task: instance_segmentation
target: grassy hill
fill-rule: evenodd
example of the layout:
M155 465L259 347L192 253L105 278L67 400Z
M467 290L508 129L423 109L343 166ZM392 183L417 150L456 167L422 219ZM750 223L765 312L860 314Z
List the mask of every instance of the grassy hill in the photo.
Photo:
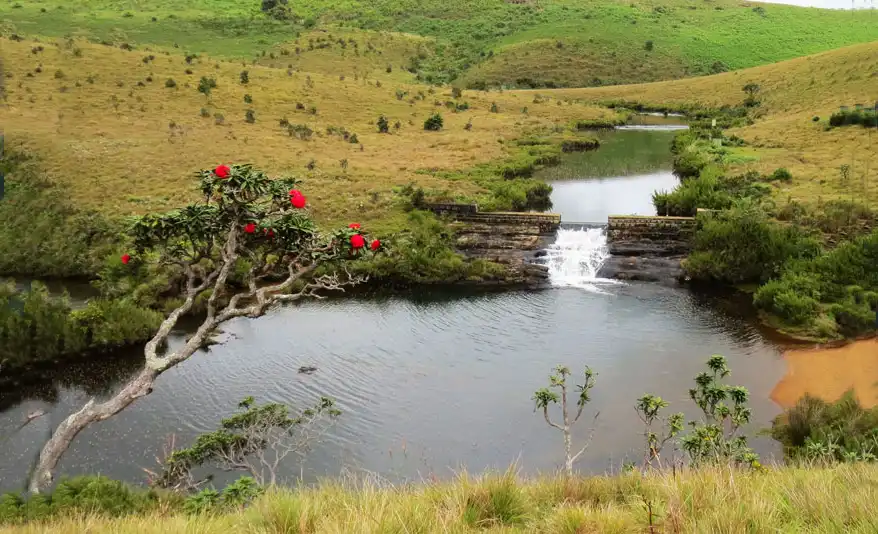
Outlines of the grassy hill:
M551 534L673 532L679 533L758 532L863 534L878 531L878 520L873 512L878 476L878 467L864 463L826 468L783 468L752 472L707 468L675 474L659 473L599 477L522 480L509 476L473 479L465 476L451 483L429 483L399 487L326 481L318 487L293 490L281 488L260 497L247 509L209 514L187 515L157 505L155 512L112 519L88 513L46 521L36 521L3 531L12 534L47 532L62 534L95 533L286 533L337 533L354 534L387 533L542 533Z
M437 89L400 82L399 73L367 68L371 63L351 55L335 63L321 62L319 54L332 54L331 50L313 51L312 61L324 67L309 73L289 67L283 55L264 57L265 65L216 60L204 55L196 57L144 47L129 50L72 40L37 41L0 39L6 63L8 100L0 111L8 148L36 155L44 175L64 188L65 195L77 208L92 208L117 216L180 206L192 193L192 172L224 162L253 162L271 172L291 172L304 176L316 218L323 222L342 223L351 216L392 229L405 219L393 196L392 188L412 182L454 197L479 194L484 189L452 173L509 156L513 150L508 141L532 131L549 129L577 120L614 116L612 111L580 104L534 103L529 95L467 91L455 99L450 88ZM424 120L438 111L444 116L444 128L438 132L424 131ZM208 97L197 90L203 76L216 81ZM384 114L392 127L389 134L379 133L375 122ZM241 83L241 72L247 70L248 84Z
M411 34L428 38L418 50L400 57L387 56L395 68L408 68L428 82L457 81L460 85L581 86L645 82L750 67L878 39L878 25L870 11L849 12L727 0L692 1L678 0L475 0L342 0L301 0L290 3L291 19L280 21L263 16L259 1L203 0L162 0L146 4L114 0L42 1L8 0L0 4L3 34L85 37L105 42L160 45L219 57L251 59L269 49L292 47L306 29L365 30Z
M729 162L737 169L754 169L767 173L779 167L787 167L793 174L793 183L783 186L779 197L806 200L848 198L878 203L878 131L855 126L826 129L829 116L841 107L862 104L872 108L878 101L878 46L878 42L854 46L775 64L712 76L639 85L600 88L539 91L543 95L593 102L606 101L631 101L653 106L696 104L708 106L740 105L747 95L741 90L745 84L754 83L760 86L755 124L728 132L744 139L748 145L734 150ZM843 165L848 165L849 173L846 179L840 170Z

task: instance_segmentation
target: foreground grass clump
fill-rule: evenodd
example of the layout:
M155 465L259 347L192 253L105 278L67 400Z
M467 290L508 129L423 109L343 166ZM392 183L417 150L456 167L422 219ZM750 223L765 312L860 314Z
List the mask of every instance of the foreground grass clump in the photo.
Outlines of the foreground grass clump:
M249 507L187 516L179 503L159 501L161 506L115 510L97 505L72 508L61 513L34 517L34 521L8 529L12 533L56 532L61 534L87 532L95 533L252 532L344 533L433 532L575 533L590 532L669 532L692 533L738 532L869 533L878 530L878 519L871 511L878 494L878 466L860 463L826 468L782 468L759 471L730 471L725 468L708 468L677 473L658 473L592 477L520 479L511 473L473 478L465 474L451 482L419 484L395 487L373 482L326 481L316 487L298 489L276 488L257 498Z

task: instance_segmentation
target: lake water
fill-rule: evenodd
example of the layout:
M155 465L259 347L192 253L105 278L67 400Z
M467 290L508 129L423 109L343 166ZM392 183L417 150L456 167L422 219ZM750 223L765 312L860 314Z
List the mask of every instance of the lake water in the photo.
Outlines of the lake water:
M531 397L557 363L567 365L578 374L588 364L598 373L593 399L575 430L575 442L582 443L597 412L593 442L578 465L583 472L597 473L619 469L624 460L639 460L642 429L632 406L647 391L671 400L671 409L696 416L687 392L706 359L715 352L729 357L732 381L752 391L753 430L765 427L780 410L769 394L786 369L777 349L752 322L746 302L651 284L594 282L590 284L562 284L554 290L477 295L418 294L412 296L320 301L278 309L257 320L240 319L224 326L223 341L160 376L154 392L112 419L91 426L78 437L58 468L58 474L101 473L134 482L144 482L143 467L152 468L168 435L175 435L178 444L190 442L199 433L213 429L246 396L302 407L323 394L335 398L344 413L328 436L308 456L303 468L293 461L285 467L285 476L307 478L364 470L397 480L452 476L455 469L503 469L516 461L524 473L552 471L564 462L561 436L534 411ZM566 220L599 222L616 213L652 213L648 199L653 191L674 186L667 149L670 133L627 131L603 133L605 145L597 152L566 156L561 165L547 171L555 182L554 203ZM59 370L58 380L28 389L0 393L0 491L21 488L41 445L58 423L92 395L106 396L137 370L140 354L136 352ZM573 261L555 267L562 274L587 278L589 266ZM781 455L778 446L765 437L753 440L758 451L769 458ZM39 408L49 413L19 430L28 413ZM299 374L299 366L317 366L315 374ZM583 249L603 246L595 234Z

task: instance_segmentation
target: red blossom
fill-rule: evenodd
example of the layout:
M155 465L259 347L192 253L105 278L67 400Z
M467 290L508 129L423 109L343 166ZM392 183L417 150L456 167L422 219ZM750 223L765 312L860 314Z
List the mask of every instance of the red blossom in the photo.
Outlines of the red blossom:
M297 209L301 209L305 207L306 203L306 199L300 192L296 191L297 195L291 195L290 201L293 207Z
M253 223L248 223L244 228L244 232L248 234L250 234L254 233L256 229L256 225Z
M375 238L371 243L370 247L372 251L376 251L380 248L381 244L379 240Z
M361 227L360 223L352 223L348 225L350 229L359 230Z
M227 178L230 174L230 167L226 165L218 165L214 170L214 174L218 177L222 179Z
M351 236L350 241L351 244L354 249L362 249L365 245L365 240L363 236L359 234L354 234L356 235Z
M263 231L266 236L270 238L274 236L274 233L272 229L264 228Z
M124 254L121 256L121 260L122 264L126 265L130 262L131 258L132 257L128 254Z

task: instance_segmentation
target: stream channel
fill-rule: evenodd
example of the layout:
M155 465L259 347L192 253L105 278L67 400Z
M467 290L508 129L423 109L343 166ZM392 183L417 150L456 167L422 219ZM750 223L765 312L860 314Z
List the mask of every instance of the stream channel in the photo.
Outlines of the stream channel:
M768 396L785 371L779 347L758 327L745 300L646 283L619 283L594 278L607 252L602 228L561 229L548 257L553 290L471 295L423 293L400 297L316 301L278 309L257 320L239 319L225 325L222 342L160 376L154 392L111 419L91 426L77 438L57 469L57 475L102 474L136 483L145 482L143 468L154 468L168 436L175 435L177 445L190 443L200 433L212 430L246 396L303 407L322 395L333 397L344 414L303 462L289 461L282 474L307 480L349 472L371 472L394 481L453 477L456 470L505 469L515 462L523 473L548 472L563 464L562 436L534 412L532 393L547 384L547 376L555 365L566 364L578 375L589 364L598 376L582 421L574 428L574 443L583 443L594 424L593 442L577 466L584 473L619 471L623 462L640 460L643 429L632 406L647 391L671 401L670 410L698 415L687 393L710 354L725 354L732 370L730 382L748 387L754 416L750 435L767 426L781 410ZM597 151L565 155L561 164L543 171L542 178L552 182L554 209L565 221L604 222L609 214L652 214L651 193L674 186L669 145L674 132L651 128L601 132L602 147ZM142 352L131 350L58 369L57 378L25 389L0 393L0 491L22 489L29 469L52 429L91 396L106 397L137 371ZM780 448L768 437L754 437L751 442L765 461L780 460ZM48 414L19 429L27 414L39 409ZM314 365L318 371L303 375L298 368Z

